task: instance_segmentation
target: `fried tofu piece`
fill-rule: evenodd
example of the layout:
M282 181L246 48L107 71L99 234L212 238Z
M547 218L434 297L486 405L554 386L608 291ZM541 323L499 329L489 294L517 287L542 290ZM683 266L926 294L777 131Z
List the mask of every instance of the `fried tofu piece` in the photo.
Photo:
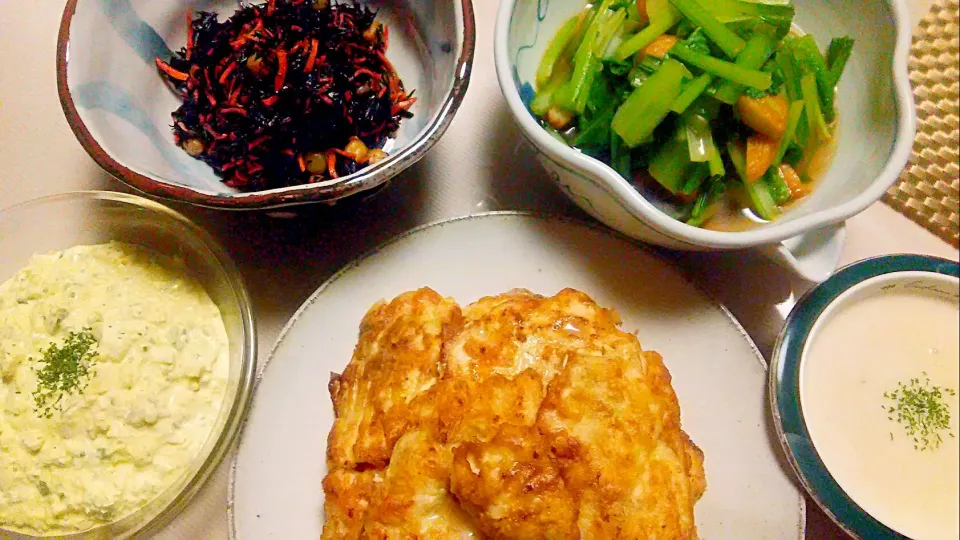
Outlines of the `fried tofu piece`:
M681 429L679 404L667 369L658 353L643 351L636 337L620 330L618 314L599 306L585 294L569 288L548 299L523 290L482 299L462 309L426 288L374 307L362 323L360 341L348 369L330 385L337 415L328 450L324 538L353 538L696 539L693 507L706 488L702 453Z

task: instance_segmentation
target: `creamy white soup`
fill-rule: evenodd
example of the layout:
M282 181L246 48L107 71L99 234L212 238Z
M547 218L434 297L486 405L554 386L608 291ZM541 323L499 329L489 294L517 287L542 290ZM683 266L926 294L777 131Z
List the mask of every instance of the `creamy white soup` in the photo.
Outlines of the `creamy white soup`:
M818 322L805 351L801 375L801 400L805 421L818 454L838 484L863 509L885 525L916 540L960 538L960 454L958 420L960 413L957 393L960 389L960 308L952 290L938 293L902 282L887 285L884 293L852 297ZM923 435L922 423L932 426Z

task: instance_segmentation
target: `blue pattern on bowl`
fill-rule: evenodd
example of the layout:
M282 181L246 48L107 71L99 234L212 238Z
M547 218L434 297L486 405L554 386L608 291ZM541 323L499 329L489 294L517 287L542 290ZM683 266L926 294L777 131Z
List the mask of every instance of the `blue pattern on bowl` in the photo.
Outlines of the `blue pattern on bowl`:
M189 167L196 162L190 158L180 149L171 143L170 130L165 126L162 132L150 119L144 108L137 104L129 93L112 83L100 80L83 84L74 89L74 99L77 106L85 109L103 111L122 119L145 136L182 177L189 178L192 174ZM216 189L216 185L210 184L207 188ZM157 174L151 170L151 174Z
M151 26L138 16L129 0L105 0L98 5L108 19L110 25L130 48L147 64L151 64L156 57L167 58L173 54L163 39Z

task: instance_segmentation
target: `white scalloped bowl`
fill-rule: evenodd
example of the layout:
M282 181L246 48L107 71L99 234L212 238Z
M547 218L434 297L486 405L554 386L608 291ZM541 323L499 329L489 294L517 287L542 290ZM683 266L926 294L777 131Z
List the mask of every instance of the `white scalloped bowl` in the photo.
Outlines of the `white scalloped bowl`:
M729 250L766 246L777 259L785 260L805 277L820 281L834 269L838 255L843 232L842 223L880 199L898 177L909 157L916 129L916 115L907 67L911 38L907 3L903 0L864 0L860 2L839 2L828 0L797 0L795 24L824 44L837 35L852 35L858 41L838 89L839 135L836 156L813 194L776 221L743 232L720 232L691 227L661 212L610 167L559 142L542 129L527 105L533 94L532 82L544 49L561 24L584 6L584 0L504 0L499 9L495 40L495 59L499 82L511 112L526 137L538 151L538 158L564 192L581 208L605 224L634 238L672 248L692 250ZM819 268L803 268L804 259Z

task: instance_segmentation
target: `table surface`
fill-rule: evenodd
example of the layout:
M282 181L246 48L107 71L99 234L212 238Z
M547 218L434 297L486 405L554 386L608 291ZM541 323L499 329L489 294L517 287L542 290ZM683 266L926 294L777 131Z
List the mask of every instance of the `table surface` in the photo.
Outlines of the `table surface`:
M261 362L269 353L281 328L304 300L335 271L360 254L400 232L431 221L490 210L530 210L579 216L584 215L563 197L534 159L510 118L496 81L492 50L496 1L476 0L475 4L478 33L477 53L469 92L447 134L427 157L393 181L393 185L348 217L317 209L295 219L279 220L260 214L222 212L172 205L209 229L224 244L239 265L251 293L257 318ZM62 115L56 91L55 56L57 32L64 0L32 0L29 9L15 0L0 0L0 135L0 208L64 191L88 189L130 191L98 168L76 141ZM670 255L734 313L767 357L787 312L810 285L754 254L680 254ZM958 251L879 202L849 221L841 264L877 255L900 252L925 253L957 260ZM186 511L159 536L166 539L226 539L227 460ZM811 501L808 505L808 538L841 538L842 534ZM914 21L919 20L930 0L912 0Z

